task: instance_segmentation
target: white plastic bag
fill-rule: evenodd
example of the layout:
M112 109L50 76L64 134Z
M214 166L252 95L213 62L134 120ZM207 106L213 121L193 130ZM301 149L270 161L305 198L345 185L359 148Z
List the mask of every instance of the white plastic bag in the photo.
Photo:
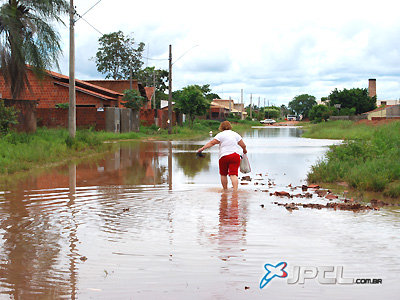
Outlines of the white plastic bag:
M243 156L240 163L240 172L243 173L247 173L251 172L251 169L250 164L248 158L246 154L243 154Z

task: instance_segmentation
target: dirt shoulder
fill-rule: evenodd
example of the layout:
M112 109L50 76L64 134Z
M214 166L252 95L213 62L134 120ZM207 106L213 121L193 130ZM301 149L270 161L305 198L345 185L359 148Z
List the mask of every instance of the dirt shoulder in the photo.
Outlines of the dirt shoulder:
M293 126L297 125L300 121L285 121L283 122L275 123L274 126Z
M358 121L353 124L363 124L376 126L378 125L382 125L394 122L399 122L400 120L398 119L388 119L370 120L365 119Z

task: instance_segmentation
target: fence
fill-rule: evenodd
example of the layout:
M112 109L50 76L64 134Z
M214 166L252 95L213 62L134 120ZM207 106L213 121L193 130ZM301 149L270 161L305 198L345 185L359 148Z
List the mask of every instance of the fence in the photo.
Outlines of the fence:
M168 127L168 110L141 109L140 111L135 111L125 108L112 108L108 107L103 109L99 109L95 107L76 107L76 124L77 128L92 128L98 131L103 130L114 132L127 132L134 131L138 133L140 122L146 126L150 126L154 124L164 129ZM18 117L18 124L13 126L18 132L35 132L38 126L42 127L53 128L59 127L68 128L69 110L61 108L36 108L37 104L35 100L21 100L3 99L6 107L14 106L19 110ZM176 113L173 111L173 117L172 124L176 125Z
M360 115L346 116L331 116L330 115L329 120L335 121L333 120L348 120L356 122L364 119L368 119L368 115L364 114Z
M93 128L96 130L106 130L106 111L99 111L94 107L76 107L76 124L77 128ZM53 128L58 127L68 128L68 114L69 110L60 108L37 108L37 122L38 126L44 126L49 128Z
M132 109L122 108L114 108L110 107L99 110L94 107L76 107L76 124L77 128L93 128L96 130L104 130L117 133L122 132L139 131L140 121L145 126L150 126L154 124L164 129L168 127L168 110L141 109L140 111L133 111ZM68 128L68 109L56 108L37 108L37 114L38 126L44 126L50 128L59 127ZM172 124L176 125L176 115L173 111L173 117ZM157 115L157 119L155 119L156 113Z

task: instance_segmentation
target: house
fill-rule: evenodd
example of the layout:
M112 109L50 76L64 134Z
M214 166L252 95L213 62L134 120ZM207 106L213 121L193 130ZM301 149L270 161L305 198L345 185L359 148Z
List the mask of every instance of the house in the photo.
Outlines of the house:
M390 105L382 106L372 111L365 113L367 115L368 119L369 120L390 119L396 119L400 118L400 104L396 105Z
M400 100L377 100L377 105L378 107L383 106L393 106L399 104L400 104Z
M148 97L148 91L146 91L150 88L144 87L138 80L85 80L84 82L94 85L98 86L123 94L124 91L131 88L136 90L140 92L141 96L147 99L147 102L144 108L147 109L151 108L151 98Z
M220 105L228 109L228 113L233 113L233 114L238 116L242 114L243 114L243 120L247 115L247 113L244 108L244 104L242 103L234 103L234 100L230 99L229 100L219 99L213 99L212 104L214 103L214 105Z
M27 72L30 89L28 88L20 95L20 99L27 100L37 100L37 108L54 108L56 104L63 103L69 103L69 77L52 71L47 71L43 79L39 79L29 67ZM80 80L76 80L76 107L121 107L121 101L123 94L119 92L112 90ZM3 76L0 76L0 88L1 98L6 99L11 99L11 89L6 84Z
M376 109L372 111L364 113L367 115L368 119L368 120L385 119L386 119L387 115L387 108L392 106L389 105L387 106L383 106L379 107Z

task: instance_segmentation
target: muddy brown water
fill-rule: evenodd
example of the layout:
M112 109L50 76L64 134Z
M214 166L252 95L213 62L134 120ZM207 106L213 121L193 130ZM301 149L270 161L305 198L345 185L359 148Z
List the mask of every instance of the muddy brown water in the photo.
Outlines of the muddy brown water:
M241 184L239 193L223 192L220 187L217 163L219 150L215 147L205 151L205 158L195 159L195 151L207 141L175 142L147 142L123 143L119 150L96 162L73 164L55 168L20 182L0 194L0 299L312 299L398 299L400 272L400 207L385 207L378 211L345 211L301 209L290 211L272 202L326 203L330 201L315 195L309 199L289 199L269 195L277 191L302 193L301 189L293 187L304 185L308 170L335 141L306 139L300 138L300 128L254 128L243 135L248 147L252 181ZM265 264L276 270L276 275L261 289L260 284L267 273ZM301 269L304 279L291 284L288 279L296 276ZM284 261L287 277L283 278L284 273L275 268ZM382 283L368 285L366 279L381 279ZM349 280L363 279L360 284L350 284Z

